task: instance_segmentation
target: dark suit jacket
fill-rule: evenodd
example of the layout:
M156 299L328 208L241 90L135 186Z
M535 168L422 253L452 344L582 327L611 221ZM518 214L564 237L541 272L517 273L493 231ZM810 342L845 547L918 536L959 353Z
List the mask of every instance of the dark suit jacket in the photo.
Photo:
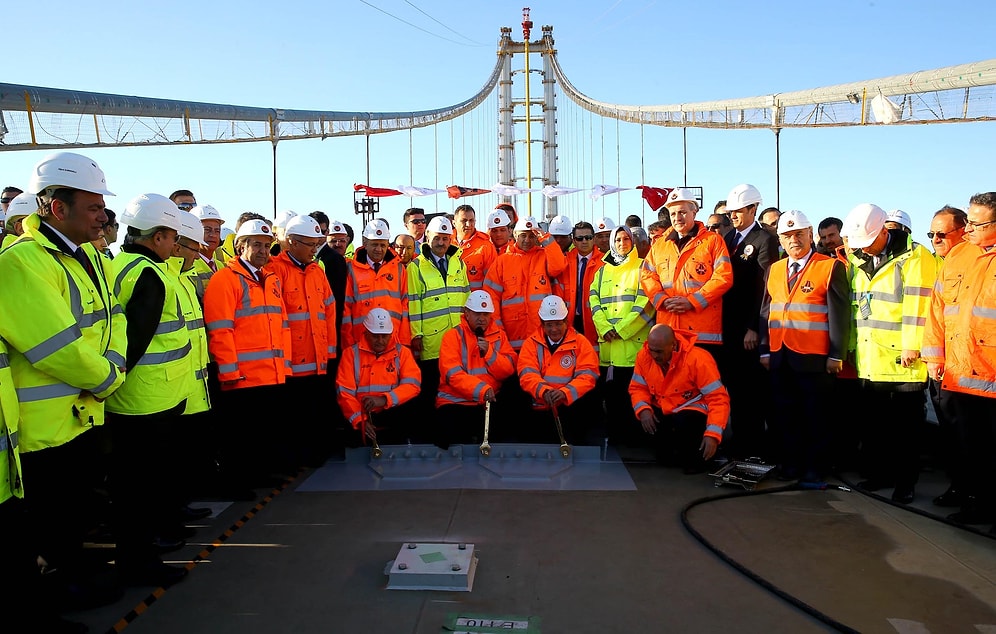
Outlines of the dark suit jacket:
M759 331L760 308L765 292L765 281L768 267L778 259L778 240L756 222L735 249L732 246L737 234L735 230L724 238L730 255L733 272L733 285L723 297L723 306L722 319L724 344L741 347L747 329Z
M346 287L348 275L348 264L344 257L337 253L329 245L324 245L317 254L317 259L324 264L326 276L330 285L336 304L336 332L340 334L337 338L337 350L341 355L341 328L344 311Z

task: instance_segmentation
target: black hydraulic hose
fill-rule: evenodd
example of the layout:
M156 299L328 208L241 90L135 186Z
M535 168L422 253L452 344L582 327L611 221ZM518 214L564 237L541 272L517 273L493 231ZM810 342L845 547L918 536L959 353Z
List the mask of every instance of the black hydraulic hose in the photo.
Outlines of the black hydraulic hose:
M859 631L840 622L780 588L760 575L754 572L733 558L711 542L691 525L688 516L690 510L700 505L715 501L762 495L789 491L828 488L838 488L833 485L818 487L803 487L795 484L756 491L741 491L705 497L693 500L682 508L680 516L682 524L687 531L698 541L726 563L771 593L839 632L850 634L858 634Z

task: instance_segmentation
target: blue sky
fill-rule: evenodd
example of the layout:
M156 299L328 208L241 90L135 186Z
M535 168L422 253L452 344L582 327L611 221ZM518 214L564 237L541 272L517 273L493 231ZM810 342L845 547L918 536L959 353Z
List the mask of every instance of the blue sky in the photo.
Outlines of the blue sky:
M44 20L53 35L42 38L36 28L9 28L3 35L5 62L0 82L254 106L349 111L402 111L444 107L476 94L494 66L499 27L509 26L520 40L522 1L338 0L333 3L192 2L180 0L154 8L114 0L93 6L59 0L47 4ZM661 104L744 97L818 87L993 58L990 40L971 25L994 23L996 9L989 3L897 1L819 3L703 1L694 5L648 0L530 2L535 40L544 24L553 25L560 64L576 87L594 99L621 104ZM994 189L992 153L996 123L782 131L781 138L781 207L802 209L815 221L831 214L841 217L862 201L905 210L913 216L916 237L924 242L931 212L947 203L965 207L972 193ZM116 210L140 193L188 188L231 219L244 209L272 213L272 163L269 143L220 146L84 149L105 170ZM371 138L371 186L491 186L498 178L484 137L488 121L483 112L473 121ZM595 184L672 186L682 181L682 131L646 126L641 166L638 126L621 125L617 160L614 120L586 132L608 148L604 157L584 154L586 140L565 132L560 138L561 185L588 188ZM366 150L361 137L282 142L278 154L278 208L306 212L318 209L358 226L352 207L352 184L366 181ZM775 203L774 136L770 131L688 130L688 185L703 185L708 206L741 181L757 185L769 205ZM636 191L626 191L593 204L581 193L561 198L561 209L576 219L650 212ZM0 152L0 182L24 186L34 165L46 152ZM7 24L33 25L39 18L26 3L5 7ZM434 149L463 126L484 130L455 137L452 144L473 157L455 159ZM409 198L382 198L382 213L396 229ZM457 203L441 195L414 200L416 206L449 211ZM486 213L494 197L463 199ZM566 106L558 113L563 122L579 116ZM534 176L540 153L533 153Z

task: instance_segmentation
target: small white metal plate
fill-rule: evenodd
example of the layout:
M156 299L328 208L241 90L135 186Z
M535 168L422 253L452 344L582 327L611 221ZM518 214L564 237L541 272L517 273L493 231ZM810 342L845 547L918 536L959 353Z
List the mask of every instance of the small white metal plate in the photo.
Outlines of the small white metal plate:
M388 589L407 590L418 590L471 591L478 561L473 544L425 543L404 543L396 559L389 564L388 574L389 578Z

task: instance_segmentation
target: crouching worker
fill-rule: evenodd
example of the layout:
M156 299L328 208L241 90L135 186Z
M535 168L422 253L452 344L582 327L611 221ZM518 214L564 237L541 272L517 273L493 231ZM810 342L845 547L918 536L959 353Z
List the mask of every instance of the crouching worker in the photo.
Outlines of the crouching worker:
M691 332L673 329L665 324L658 324L652 328L643 348L637 354L633 377L629 391L634 410L644 432L654 437L658 462L679 465L687 473L703 472L719 446L730 411L729 395L721 382L717 366L711 355L695 345L696 336Z
M532 397L532 416L522 417L528 426L520 431L521 440L527 442L560 442L554 420L559 415L565 436L570 444L582 443L594 417L601 410L592 393L599 375L598 357L591 343L571 326L569 310L563 299L553 294L542 300L539 311L541 327L526 339L521 348L517 365L521 389Z
M354 429L360 432L360 443L400 444L407 442L410 437L410 428L415 422L410 404L420 391L421 375L417 364L409 348L399 343L395 337L393 320L387 310L374 307L363 320L364 336L359 342L343 350L337 374L338 395L337 399L344 415Z
M502 382L515 373L517 356L504 332L494 321L494 302L490 294L481 289L470 293L464 305L462 318L458 326L447 331L443 337L439 355L441 381L435 403L438 423L436 444L443 448L456 443L476 443L482 434L485 404L495 402Z

